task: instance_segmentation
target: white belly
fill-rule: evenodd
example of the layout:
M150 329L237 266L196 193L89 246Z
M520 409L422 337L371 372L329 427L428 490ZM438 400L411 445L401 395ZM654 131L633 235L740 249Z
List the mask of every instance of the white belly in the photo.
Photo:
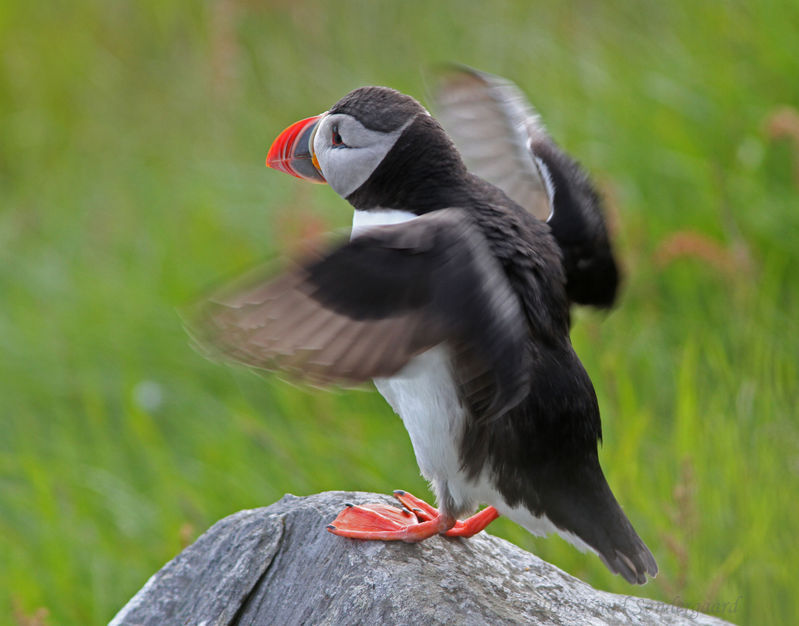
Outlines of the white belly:
M452 376L447 348L439 345L416 357L394 377L374 380L378 390L402 419L409 434L420 469L424 477L431 481L447 481L459 474L458 444L460 440L465 417Z

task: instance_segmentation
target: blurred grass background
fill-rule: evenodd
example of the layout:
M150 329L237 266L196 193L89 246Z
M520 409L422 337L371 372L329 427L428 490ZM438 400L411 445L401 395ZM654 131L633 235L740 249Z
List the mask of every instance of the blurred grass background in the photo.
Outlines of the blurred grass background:
M627 278L619 308L607 316L580 312L572 337L598 391L606 438L600 454L609 482L661 566L657 580L634 589L558 538L536 539L502 519L491 529L602 589L645 596L711 612L740 624L799 623L795 589L799 564L798 285L799 237L799 56L795 45L799 6L794 2L440 2L309 2L237 0L54 1L46 3L11 1L0 4L0 622L103 623L164 563L218 519L243 508L267 505L285 493L306 494L332 489L390 490L401 487L426 496L403 425L375 392L315 392L206 362L190 349L176 310L213 284L291 246L310 231L347 226L351 211L328 187L307 185L262 167L268 144L289 122L324 110L350 89L365 84L387 84L425 100L427 67L454 60L509 77L526 91L558 141L592 171L607 197Z

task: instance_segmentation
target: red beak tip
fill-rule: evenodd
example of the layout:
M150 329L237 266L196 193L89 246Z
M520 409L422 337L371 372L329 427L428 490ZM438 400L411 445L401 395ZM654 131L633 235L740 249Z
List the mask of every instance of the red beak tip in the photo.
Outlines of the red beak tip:
M323 115L317 115L294 123L281 132L271 145L266 158L266 167L271 168L311 182L324 183L324 178L317 168L311 143L315 126Z

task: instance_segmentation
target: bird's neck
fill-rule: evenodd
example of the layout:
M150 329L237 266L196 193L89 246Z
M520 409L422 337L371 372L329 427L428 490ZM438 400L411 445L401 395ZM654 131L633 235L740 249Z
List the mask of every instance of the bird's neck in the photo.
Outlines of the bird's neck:
M463 206L469 196L468 173L455 148L434 120L428 116L418 116L403 133L394 146L364 184L346 198L357 210L373 211L377 207L406 211L411 208L416 215L452 206Z

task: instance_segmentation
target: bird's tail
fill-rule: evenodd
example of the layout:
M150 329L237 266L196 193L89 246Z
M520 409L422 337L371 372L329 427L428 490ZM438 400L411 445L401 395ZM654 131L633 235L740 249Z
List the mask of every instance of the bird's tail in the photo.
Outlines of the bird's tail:
M549 484L542 494L543 512L561 536L581 550L589 549L597 554L610 571L621 576L631 584L645 584L648 576L654 577L659 569L651 552L639 536L615 498L607 483L596 459L591 462L575 469L575 475ZM532 532L536 532L536 528L528 528Z

